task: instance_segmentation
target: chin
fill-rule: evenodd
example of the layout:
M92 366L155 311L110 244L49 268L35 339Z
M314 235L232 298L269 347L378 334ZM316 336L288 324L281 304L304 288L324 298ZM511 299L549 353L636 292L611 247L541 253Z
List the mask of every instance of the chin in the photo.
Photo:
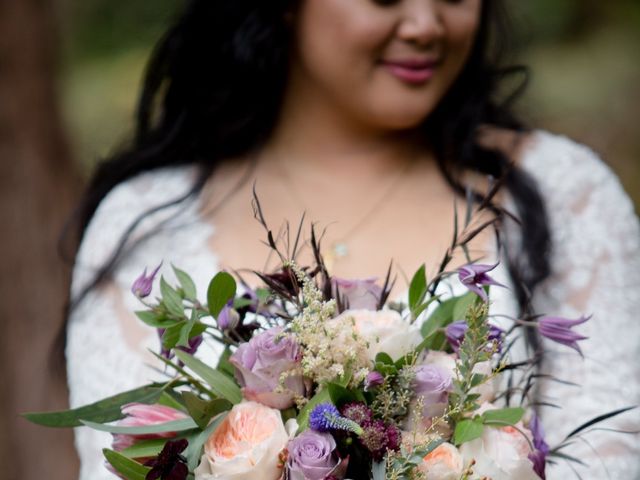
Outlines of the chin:
M381 109L368 119L383 129L396 130L406 130L415 128L421 125L433 110L430 108L416 108L415 104L404 108Z

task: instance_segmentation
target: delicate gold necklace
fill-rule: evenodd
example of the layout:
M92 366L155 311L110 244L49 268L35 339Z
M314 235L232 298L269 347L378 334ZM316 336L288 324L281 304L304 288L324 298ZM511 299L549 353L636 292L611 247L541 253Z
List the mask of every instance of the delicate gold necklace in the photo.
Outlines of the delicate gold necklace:
M349 256L350 252L349 242L354 235L367 225L386 200L389 201L394 195L413 162L408 161L406 165L398 172L379 196L358 220L339 238L331 242L328 251L322 252L326 266L330 269L339 261L344 259ZM293 199L297 202L307 211L306 203L299 190L296 184L291 178L286 169L282 169L280 177Z

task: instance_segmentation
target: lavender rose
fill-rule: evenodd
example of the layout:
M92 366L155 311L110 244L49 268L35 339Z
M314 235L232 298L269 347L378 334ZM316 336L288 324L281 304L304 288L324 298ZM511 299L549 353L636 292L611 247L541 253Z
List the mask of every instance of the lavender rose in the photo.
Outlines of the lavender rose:
M330 433L323 433L311 430L308 430L288 442L288 457L287 462L288 476L289 480L322 480L330 476L337 479L344 478L343 464L335 451L336 447L336 442Z
M237 379L242 389L245 398L273 408L284 409L294 406L294 396L304 396L307 389L306 382L300 371L300 363L301 357L298 345L292 337L284 333L281 327L270 329L255 336L249 342L241 344L237 350L230 358L230 362L234 365ZM281 384L283 373L286 378Z
M332 280L334 295L336 298L338 293L345 302L348 309L355 309L376 310L382 294L382 287L376 284L376 277L364 279L351 280L334 277Z
M415 368L415 374L414 387L417 397L422 398L423 406L423 416L426 418L442 415L446 409L448 399L448 395L452 388L452 378L449 372L435 365L420 365Z

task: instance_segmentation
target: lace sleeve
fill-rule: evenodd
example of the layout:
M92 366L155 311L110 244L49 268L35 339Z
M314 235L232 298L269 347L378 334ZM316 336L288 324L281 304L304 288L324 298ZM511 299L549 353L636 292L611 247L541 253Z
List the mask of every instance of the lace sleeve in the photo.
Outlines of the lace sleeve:
M537 312L572 317L593 314L592 319L576 329L590 338L581 343L585 359L581 359L571 350L546 341L544 371L559 379L578 384L574 386L546 380L541 385L541 400L561 404L563 409L543 408L542 417L552 445L562 440L570 430L599 415L619 408L640 404L640 322L638 316L640 309L640 229L632 204L615 176L592 151L563 137L558 137L542 132L523 165L536 179L547 204L554 248L552 256L552 274L539 289L534 300ZM584 461L589 466L569 465L563 460L550 469L549 480L576 478L576 470L585 479L640 479L640 442L638 435L614 433L603 430L597 430L579 439L563 452ZM634 410L598 426L636 432L640 430L640 410Z
M198 204L194 201L172 206L148 215L132 235L124 256L111 276L87 294L74 309L69 318L66 353L71 407L77 407L163 378L157 362L147 349L158 350L159 340L155 331L138 321L132 312L141 306L130 292L130 285L145 267L152 267L164 261L161 273L173 281L170 263L189 271L201 293L206 289L206 283L216 269L216 260L205 246L213 228L198 219ZM182 195L190 189L194 172L185 168L160 170L143 174L116 187L101 203L86 232L76 260L72 285L72 297L77 296L93 277L96 271L110 256L126 230L139 216ZM103 480L116 478L105 467L101 449L110 446L112 436L83 427L76 429L76 445L81 463L80 480Z

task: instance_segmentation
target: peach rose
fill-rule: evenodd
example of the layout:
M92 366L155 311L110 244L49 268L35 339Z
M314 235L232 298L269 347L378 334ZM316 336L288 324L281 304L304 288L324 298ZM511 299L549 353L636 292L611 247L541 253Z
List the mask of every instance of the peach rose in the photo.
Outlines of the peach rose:
M225 419L211 435L205 444L200 464L195 471L195 480L250 480L254 479L275 480L279 479L282 473L282 461L280 454L297 428L296 420L290 420L285 428L279 411L255 402L244 402L234 406Z
M516 478L520 480L539 480L539 476L535 473L533 463L528 457L532 452L530 444L532 437L531 432L519 422L515 428L510 426L501 428L491 427L485 427L482 437L460 445L460 452L466 465L474 458L475 462L473 469L475 478L489 477L493 480L510 480ZM478 411L479 413L495 407L485 403Z
M423 461L419 468L426 476L430 480L457 480L462 476L464 465L462 457L454 445L447 443L443 443L430 453L424 457Z

